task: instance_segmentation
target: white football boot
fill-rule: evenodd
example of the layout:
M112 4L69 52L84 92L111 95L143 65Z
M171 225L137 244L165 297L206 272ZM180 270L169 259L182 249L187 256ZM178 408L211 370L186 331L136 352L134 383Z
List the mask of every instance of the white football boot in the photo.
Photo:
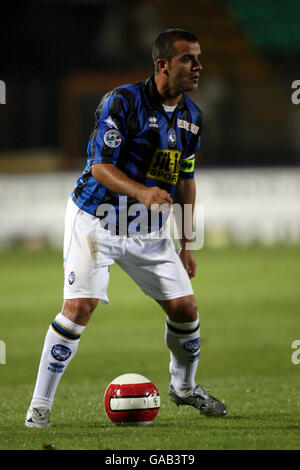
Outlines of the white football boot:
M25 421L25 426L30 427L42 428L51 426L50 425L50 413L51 409L44 404L34 403L36 404L31 405L28 410L27 413Z

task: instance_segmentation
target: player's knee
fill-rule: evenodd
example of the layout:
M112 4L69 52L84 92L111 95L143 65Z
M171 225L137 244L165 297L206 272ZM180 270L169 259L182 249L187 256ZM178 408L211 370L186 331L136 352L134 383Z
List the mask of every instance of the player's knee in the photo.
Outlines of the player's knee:
M197 319L198 311L198 306L196 301L194 300L192 300L185 304L182 310L182 317L184 322L191 322L196 320Z
M192 322L196 320L198 316L198 306L196 301L194 297L190 296L185 299L173 299L169 305L169 308L167 312L168 316L174 321L179 322Z
M62 314L64 315L76 324L82 325L86 325L92 313L96 307L98 303L98 299L83 298L81 299L69 299L64 301L62 310Z

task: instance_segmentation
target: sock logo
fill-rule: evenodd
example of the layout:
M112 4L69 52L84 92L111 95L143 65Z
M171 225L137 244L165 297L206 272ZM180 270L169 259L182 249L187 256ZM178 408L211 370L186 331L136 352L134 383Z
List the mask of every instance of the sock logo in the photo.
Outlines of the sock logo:
M197 338L189 341L183 344L184 349L189 352L194 353L198 351L200 347L200 337Z
M61 373L64 371L62 370L66 367L64 365L59 363L55 363L53 362L54 363L49 363L48 370L52 372Z
M198 361L198 360L200 356L200 352L197 352L199 353L190 356L188 362L191 363Z
M52 357L58 361L65 361L70 357L71 353L71 349L69 347L59 344L57 344L52 347L51 352Z

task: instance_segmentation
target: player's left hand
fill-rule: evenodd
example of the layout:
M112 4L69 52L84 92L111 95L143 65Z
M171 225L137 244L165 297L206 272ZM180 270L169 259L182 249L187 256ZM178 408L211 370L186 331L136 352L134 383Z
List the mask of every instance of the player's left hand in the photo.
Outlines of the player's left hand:
M180 252L179 250L179 255L184 266L188 274L190 279L192 279L196 274L196 262L194 254L192 250L187 250L183 248L181 248Z

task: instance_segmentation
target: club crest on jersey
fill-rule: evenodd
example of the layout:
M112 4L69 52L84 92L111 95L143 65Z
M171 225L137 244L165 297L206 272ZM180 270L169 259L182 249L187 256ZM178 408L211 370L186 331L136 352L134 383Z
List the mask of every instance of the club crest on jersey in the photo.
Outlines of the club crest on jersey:
M72 271L69 273L68 280L69 285L72 285L74 283L75 279L75 273Z
M104 138L104 143L108 146L112 148L116 148L117 147L121 144L122 140L120 133L117 130L111 129L105 133Z
M176 150L162 149L156 149L154 154L149 168L146 175L149 178L155 179L171 184L175 185L177 183L179 172L179 164L181 152Z
M170 128L168 132L168 142L169 146L174 147L176 146L177 140L176 133L174 129L172 128Z

